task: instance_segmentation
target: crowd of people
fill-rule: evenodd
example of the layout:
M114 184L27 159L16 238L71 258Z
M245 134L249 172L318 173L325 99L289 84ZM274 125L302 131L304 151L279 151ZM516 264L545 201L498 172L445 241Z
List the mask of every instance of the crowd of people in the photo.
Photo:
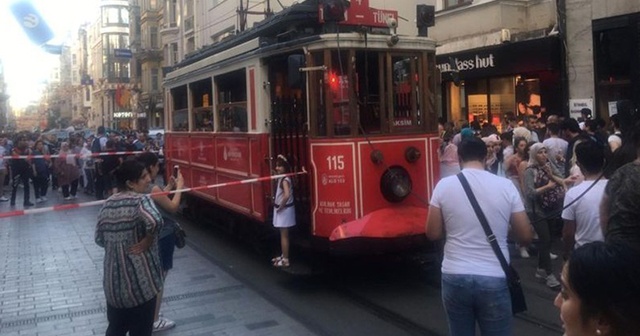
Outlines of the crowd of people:
M49 189L62 192L63 201L67 202L76 199L79 188L87 194L94 195L98 199L104 199L116 190L113 173L117 167L127 155L91 156L96 153L134 151L160 151L164 144L161 132L153 140L144 132L115 133L107 134L104 127L99 126L96 133L85 136L83 132L71 133L67 139L58 139L55 133L20 132L13 134L0 134L0 202L9 202L10 206L15 206L18 187L23 186L23 207L30 207L47 202ZM5 196L5 186L11 189L10 197ZM31 158L10 158L15 155L34 157Z
M501 133L491 124L464 123L457 128L451 123L443 123L441 128L440 169L442 177L432 194L426 228L428 238L445 240L442 267L442 296L451 335L475 335L476 323L483 335L511 335L512 319L509 273L499 261L501 254L510 263L509 238L517 243L513 254L530 259L530 253L537 253L537 266L531 273L551 289L560 291L555 301L567 335L640 335L640 310L635 302L640 295L640 280L636 263L640 254L640 124L621 125L620 115L611 116L609 126L603 120L591 118L591 111L585 109L580 120L551 115L507 116ZM552 260L561 256L564 261L562 269L554 269ZM475 195L481 214L474 209L471 195ZM562 241L561 247L552 250L552 241ZM467 180L471 190L466 191L462 180ZM490 230L484 228L482 216L486 218ZM459 201L469 198L468 205ZM499 247L492 248L494 240Z

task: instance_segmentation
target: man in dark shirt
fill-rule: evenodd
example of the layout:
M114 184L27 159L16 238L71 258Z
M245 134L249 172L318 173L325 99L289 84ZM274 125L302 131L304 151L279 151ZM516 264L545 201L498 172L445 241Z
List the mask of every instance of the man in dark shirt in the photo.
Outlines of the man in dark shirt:
M636 249L640 250L640 201L640 162L640 158L621 167L614 173L606 187L604 196L601 203L600 212L601 225L605 236L605 241L609 243L623 243L628 244Z

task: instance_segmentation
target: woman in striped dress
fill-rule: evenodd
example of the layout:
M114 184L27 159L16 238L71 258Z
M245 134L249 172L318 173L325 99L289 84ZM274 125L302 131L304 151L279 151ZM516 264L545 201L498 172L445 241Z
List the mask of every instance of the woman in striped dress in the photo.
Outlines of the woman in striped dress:
M98 216L95 239L96 243L105 249L103 286L107 303L107 317L109 323L106 336L124 336L128 331L130 336L152 335L155 308L157 296L163 285L163 273L158 253L157 238L163 224L162 217L150 197L144 194L150 182L150 176L145 166L134 160L127 160L114 173L119 191L107 199Z

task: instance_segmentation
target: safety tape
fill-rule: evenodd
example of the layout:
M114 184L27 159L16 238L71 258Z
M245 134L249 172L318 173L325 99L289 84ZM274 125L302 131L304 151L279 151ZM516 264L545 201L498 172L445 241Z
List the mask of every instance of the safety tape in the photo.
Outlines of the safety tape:
M66 158L71 156L78 158L85 158L102 156L121 155L135 155L140 154L146 151L120 151L118 152L110 152L90 153L83 154L79 153L67 154L54 154L32 155L12 155L0 156L0 159L35 159L42 158L46 159L55 158Z
M153 193L148 194L149 196L166 195L182 192L198 191L203 190L253 183L271 180L296 175L307 174L307 171L303 167L303 171L299 172L275 175L250 179L229 182L176 190ZM54 211L60 211L99 205L103 204L107 200L96 200L98 201L93 201L81 203L57 205L48 207L30 209L16 210L5 212L0 212L0 218L17 217L19 216L43 213Z

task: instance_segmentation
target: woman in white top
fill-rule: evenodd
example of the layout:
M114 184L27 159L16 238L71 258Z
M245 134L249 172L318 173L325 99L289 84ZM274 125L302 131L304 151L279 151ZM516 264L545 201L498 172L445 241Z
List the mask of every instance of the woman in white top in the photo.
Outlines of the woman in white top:
M290 177L284 177L277 180L277 188L274 203L273 226L280 230L281 246L282 254L278 257L273 258L272 262L275 267L287 267L290 265L289 260L289 228L296 224L295 217L295 210L293 192L293 186ZM275 164L275 170L277 174L285 174L291 171L290 165L286 158L282 155L278 155Z

